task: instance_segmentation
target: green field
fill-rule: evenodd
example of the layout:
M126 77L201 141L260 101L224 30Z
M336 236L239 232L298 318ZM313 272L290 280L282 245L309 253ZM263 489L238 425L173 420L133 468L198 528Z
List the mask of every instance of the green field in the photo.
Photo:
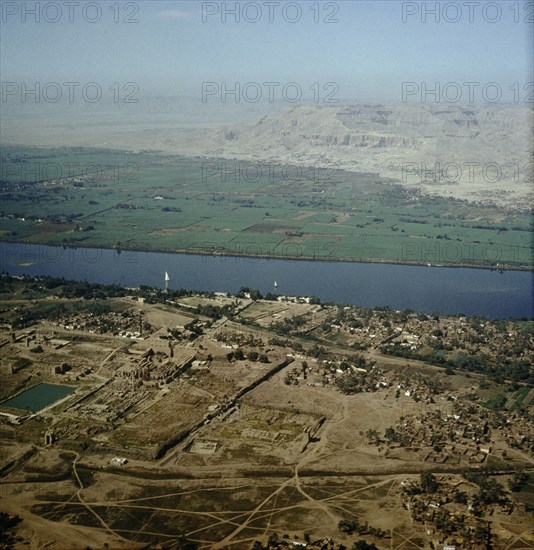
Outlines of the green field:
M358 261L385 261L441 264L513 267L531 267L533 258L532 223L531 212L509 212L492 205L483 206L456 199L425 196L379 176L321 169L269 164L257 164L228 160L191 158L151 153L87 149L83 148L57 149L1 147L0 240L47 244L132 249Z

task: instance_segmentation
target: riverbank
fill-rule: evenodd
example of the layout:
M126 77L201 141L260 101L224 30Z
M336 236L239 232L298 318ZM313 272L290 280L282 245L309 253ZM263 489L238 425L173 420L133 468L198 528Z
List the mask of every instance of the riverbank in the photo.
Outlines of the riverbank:
M22 240L1 239L0 246L5 243L14 244L21 244L29 246L40 246L73 250L113 250L120 254L144 253L179 254L207 257L216 257L224 259L276 260L318 262L332 262L356 264L360 263L364 264L397 265L454 268L477 269L492 271L529 271L534 272L534 261L530 264L488 263L463 261L454 263L450 262L440 262L420 260L400 260L381 258L367 258L363 257L349 258L330 256L309 256L289 254L259 254L241 253L237 251L228 252L220 250L210 252L199 248L180 248L168 249L155 247L151 248L145 247L121 247L101 245L91 245L83 246L51 244L42 242L30 242ZM33 262L19 261L19 266L31 265Z

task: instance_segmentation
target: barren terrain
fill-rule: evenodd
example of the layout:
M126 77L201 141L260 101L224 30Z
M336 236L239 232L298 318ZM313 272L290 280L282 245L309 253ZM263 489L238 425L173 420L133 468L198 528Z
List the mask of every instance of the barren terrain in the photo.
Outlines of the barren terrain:
M525 105L490 104L461 106L454 104L376 104L354 103L330 105L268 105L260 116L260 109L252 105L238 107L230 104L198 104L188 119L177 113L177 104L167 99L145 105L144 110L150 114L141 115L140 108L114 112L102 111L91 113L88 105L83 112L56 111L52 105L41 111L32 106L35 111L31 124L25 124L23 114L8 112L2 133L2 143L47 146L77 146L158 151L173 154L296 164L309 166L317 163L326 170L338 168L355 172L371 172L417 187L425 192L477 201L490 198L499 204L515 207L526 206L532 198L533 170L532 160L533 126L532 109Z
M158 290L133 290L116 298L73 300L63 280L22 281L4 276L2 360L4 399L42 382L73 385L76 391L67 398L35 414L3 406L1 413L1 509L21 519L13 531L21 543L36 548L138 548L189 542L191 547L249 549L257 540L271 548L302 542L319 549L327 539L349 546L360 534L380 548L427 548L429 544L451 544L468 549L486 548L482 542L491 534L493 549L532 548L532 406L532 322L481 320L309 303L305 298L285 297L257 301L248 296L167 294ZM60 319L43 306L52 304L64 311Z

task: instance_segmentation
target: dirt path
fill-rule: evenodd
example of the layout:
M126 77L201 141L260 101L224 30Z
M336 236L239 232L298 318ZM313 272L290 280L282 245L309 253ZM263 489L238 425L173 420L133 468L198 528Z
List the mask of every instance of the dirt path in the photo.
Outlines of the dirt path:
M107 362L119 351L123 348L124 344L121 344L121 345L111 351L102 361L98 369L94 374L98 376L100 375L100 372Z
M275 512L285 511L289 509L303 506L302 503L287 507L275 507L278 496L284 489L293 485L303 498L311 504L313 508L317 509L324 513L330 520L333 526L336 526L339 518L322 499L316 499L306 492L301 482L299 475L299 469L311 463L328 455L322 452L327 443L327 432L331 427L324 429L319 444L312 443L308 448L308 452L301 459L295 467L293 476L285 481L274 491L269 495L254 509L249 513L239 527L218 543L212 546L213 549L223 548L230 544L252 521L260 517L260 513L266 504L270 501L274 499L273 507L262 517L269 517L264 533L268 530ZM332 423L335 424L345 421L348 417L349 412L347 402L345 402L341 415Z
M274 491L261 501L261 503L248 513L246 518L239 527L238 527L221 541L212 546L213 550L224 548L242 531L255 519L258 513L268 502L279 494L285 488L293 483L293 477L284 482Z
M84 490L84 486L78 473L76 466L76 464L80 457L79 453L75 453L75 458L73 462L73 472L75 476L80 487L76 493L76 495L81 504L92 514L93 514L104 528L112 535L125 542L129 542L129 540L123 537L114 531L102 518L95 510L85 502L81 495L82 491Z

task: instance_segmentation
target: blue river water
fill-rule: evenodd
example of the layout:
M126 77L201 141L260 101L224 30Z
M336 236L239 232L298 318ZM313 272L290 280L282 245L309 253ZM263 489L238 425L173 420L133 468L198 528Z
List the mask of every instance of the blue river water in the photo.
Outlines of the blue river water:
M395 309L407 309L429 313L475 315L500 319L534 317L533 273L525 271L496 271L468 268L452 268L373 263L310 261L282 259L123 251L119 253L110 249L68 248L16 243L0 243L0 262L2 271L15 275L47 275L69 279L133 287L144 285L163 287L165 271L169 273L171 288L235 293L242 286L258 289L263 293L275 291L273 282L277 282L276 294L284 295L317 296L323 300L368 307L387 305Z

